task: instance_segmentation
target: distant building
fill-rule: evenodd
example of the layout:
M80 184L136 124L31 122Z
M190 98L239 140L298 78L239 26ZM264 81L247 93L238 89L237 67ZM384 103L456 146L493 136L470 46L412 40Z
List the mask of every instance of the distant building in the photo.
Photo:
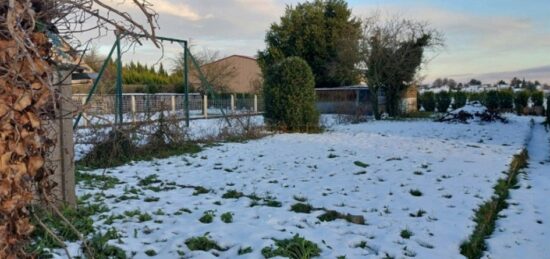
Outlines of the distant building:
M233 55L201 66L201 71L204 75L207 81L214 87L216 91L226 93L237 93L241 94L246 93L258 93L261 87L263 78L260 66L255 58L239 55ZM191 71L190 76L190 83L193 88L202 92L204 92L202 83L197 71Z

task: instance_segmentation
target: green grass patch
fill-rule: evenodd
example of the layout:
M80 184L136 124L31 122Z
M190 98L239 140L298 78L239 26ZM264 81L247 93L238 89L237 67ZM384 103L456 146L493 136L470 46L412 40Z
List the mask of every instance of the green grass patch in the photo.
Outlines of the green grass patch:
M292 205L290 210L297 213L305 213L309 214L314 208L310 204L302 203L296 203Z
M206 211L199 219L200 222L206 224L212 223L215 216L214 212L212 211Z
M324 222L328 222L333 221L338 219L342 219L354 224L365 225L365 220L363 216L358 215L344 214L334 210L327 210L326 212L319 216L318 217L319 220Z
M400 232L400 236L404 239L410 239L410 236L411 238L414 234L410 231L411 230L405 229Z
M146 176L148 177L143 178L138 181L138 186L149 186L155 184L162 183L162 181L158 179L158 175L154 174L150 175Z
M409 192L412 196L419 197L423 195L423 194L420 190L416 189L411 189Z
M238 199L244 196L244 194L235 190L229 190L221 196L223 197L221 198L226 199Z
M462 243L460 247L461 254L470 259L478 259L482 257L483 253L487 249L486 238L491 236L495 229L495 223L498 218L498 213L507 207L508 205L506 201L509 196L509 190L517 184L517 176L521 169L527 166L528 153L525 149L519 154L515 155L510 166L506 179L500 179L494 187L495 195L488 201L482 204L475 212L475 216L474 221L476 224L474 231L470 236L468 240Z
M229 212L228 212L221 214L220 219L221 217L222 222L227 223L232 223L233 221L233 213Z
M275 243L275 247L272 246L263 248L261 252L265 258L270 258L279 256L284 257L295 259L307 259L315 257L320 256L321 250L315 243L305 239L297 234L293 238L280 240L274 239Z
M118 178L106 175L106 174L99 175L87 173L83 172L79 170L75 170L75 181L80 184L87 187L100 189L101 190L105 190L114 188L117 185L122 183Z
M197 196L202 194L206 194L210 192L210 190L205 188L201 186L198 186L194 188L196 190L193 193L194 196Z
M196 250L203 251L217 250L220 251L225 251L228 249L220 247L215 241L214 241L205 236L202 236L198 237L193 237L186 240L185 243L190 250L193 251L198 251Z
M160 200L160 198L156 197L146 197L144 200L144 202L156 202Z
M249 246L245 248L241 247L240 247L238 251L238 255L242 255L252 253L253 251L252 247Z
M359 167L365 168L369 167L369 164L367 164L363 162L359 161L355 161L354 164L355 165Z

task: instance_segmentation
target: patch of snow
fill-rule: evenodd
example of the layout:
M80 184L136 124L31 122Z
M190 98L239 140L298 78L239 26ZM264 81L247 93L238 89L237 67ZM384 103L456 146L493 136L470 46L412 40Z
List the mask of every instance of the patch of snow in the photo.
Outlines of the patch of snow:
M151 258L143 253L149 249L155 249L158 258L178 258L178 250L193 258L215 258L212 252L190 251L184 242L189 238L207 234L227 251L216 251L220 258L235 258L240 247L252 247L253 251L242 258L262 258L261 249L274 243L272 239L283 239L298 234L320 245L322 258L333 258L344 255L348 258L378 258L387 254L399 258L413 255L417 258L463 258L458 247L472 232L475 225L473 221L474 209L493 195L492 187L508 168L509 161L524 145L530 131L529 118L513 117L509 124L446 124L427 121L380 121L351 125L334 125L324 134L280 134L245 143L229 143L209 148L198 154L179 156L161 160L139 162L107 170L97 170L89 173L113 175L125 183L113 189L99 190L79 184L77 190L79 197L87 194L100 195L111 211L94 217L94 226L104 232L114 226L121 234L120 242L115 240L109 242L131 253L136 252L135 258ZM304 197L314 208L324 208L342 213L365 216L366 225L358 225L342 220L322 222L317 218L324 212L319 210L306 214L291 212L290 207L297 202L295 197ZM174 183L178 186L201 186L213 191L207 194L193 195L194 189L179 187L169 190L157 192L138 186L139 180L155 174L165 184ZM245 194L271 198L281 202L282 207L252 206L251 198L223 199L222 195L229 190L237 190ZM151 215L153 220L140 223L135 217L115 220L112 225L105 224L105 217L137 209ZM140 193L138 200L119 200L132 186L138 188ZM198 219L207 211L213 211L216 216L211 224L202 224ZM233 213L234 222L229 224L220 221L220 215L226 212ZM409 240L400 237L401 231L407 229L414 234ZM160 198L155 202L144 202L145 197ZM421 196L411 196L412 189L422 192ZM190 209L191 213L176 213L183 208ZM161 209L166 215L153 215ZM368 248L358 246L364 240ZM364 168L357 161L369 165Z

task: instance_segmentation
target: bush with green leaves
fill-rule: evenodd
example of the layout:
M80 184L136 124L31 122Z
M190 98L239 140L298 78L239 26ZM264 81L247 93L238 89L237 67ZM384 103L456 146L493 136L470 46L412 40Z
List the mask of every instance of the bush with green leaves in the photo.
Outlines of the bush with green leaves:
M512 90L502 90L500 91L499 92L499 107L501 111L510 111L513 109L514 99L514 94Z
M531 93L531 101L533 102L534 106L543 106L544 100L544 93L541 91L534 91L532 92Z
M452 106L454 110L465 106L467 101L467 95L466 93L461 91L458 91L453 94L453 99L454 101Z
M446 113L451 103L451 97L448 91L441 91L435 95L436 102L437 104L437 108L438 112L445 113Z
M499 92L495 90L490 90L492 91L488 91L485 96L485 104L488 110L492 112L495 112L499 110Z
M473 92L468 95L468 102L471 102L478 101L483 104L485 104L485 93L483 92Z
M280 63L269 68L265 77L264 89L265 107L265 118L268 125L273 129L284 130L292 132L304 132L317 131L319 128L319 113L316 109L315 80L310 67L303 59L296 57L291 57L285 59Z
M514 102L516 110L519 116L520 115L524 114L524 108L526 108L527 107L530 95L529 94L527 91L522 90L515 93Z
M434 94L435 93L427 91L429 92L424 92L421 96L420 101L421 99L422 107L423 107L425 111L430 112L436 111L435 110L436 103L435 100Z

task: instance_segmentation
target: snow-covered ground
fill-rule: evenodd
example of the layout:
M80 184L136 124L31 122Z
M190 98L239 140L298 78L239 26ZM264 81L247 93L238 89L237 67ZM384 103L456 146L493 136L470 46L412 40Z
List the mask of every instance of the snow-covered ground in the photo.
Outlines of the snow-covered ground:
M550 204L549 200L550 194L550 136L542 125L536 125L533 133L533 137L529 144L528 148L530 159L529 167L520 175L519 185L519 189L511 191L511 198L507 201L511 206L498 215L502 217L497 222L496 227L496 231L488 241L489 251L486 253L485 258L500 258L504 259L509 258L550 258Z
M450 124L425 121L385 121L351 125L335 125L323 134L280 134L245 143L229 143L209 148L198 154L145 162L139 162L115 168L90 172L115 177L124 182L110 189L100 190L81 183L76 189L80 197L93 194L89 201L102 201L111 211L94 217L94 226L103 231L114 228L121 234L121 238L110 242L138 258L150 258L144 252L154 250L158 258L177 258L181 256L201 258L236 258L240 248L251 247L253 252L240 256L244 258L261 258L261 249L273 245L273 239L286 239L298 234L316 243L321 249L321 258L333 258L344 255L348 258L381 258L387 256L398 258L460 258L459 245L472 233L474 209L491 197L497 179L504 177L512 156L524 147L531 132L529 118L511 116L510 123L472 124ZM324 210L313 210L310 214L293 212L289 208L299 200L316 207L364 217L366 224L355 224L341 219L325 222L318 219ZM184 242L189 238L205 235L217 242L225 251L191 251ZM239 198L222 198L232 189L246 195ZM198 220L206 213L214 214L213 223L202 223ZM223 223L219 216L228 212L233 214L233 223ZM151 220L140 220L138 216L127 212L151 215ZM209 192L195 195L199 186ZM412 235L408 238L403 237L407 231Z

